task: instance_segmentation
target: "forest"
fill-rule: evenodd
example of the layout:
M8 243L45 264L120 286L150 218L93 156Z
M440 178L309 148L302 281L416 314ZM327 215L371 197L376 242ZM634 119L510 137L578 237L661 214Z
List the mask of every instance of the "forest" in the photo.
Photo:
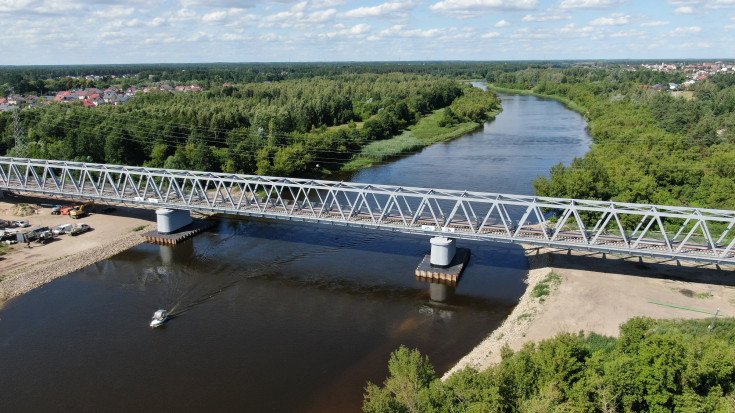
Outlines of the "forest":
M442 381L438 378L430 361L417 350L401 347L390 355L389 375L381 385L367 383L362 410L367 413L396 412L544 412L731 412L735 410L735 348L731 345L735 339L735 320L717 320L716 326L708 320L675 321L633 318L621 326L619 338L579 334L560 334L555 338L527 344L515 353L507 347L502 349L502 362L482 372L467 368Z
M504 73L494 77L496 86L557 98L586 117L594 144L586 156L574 160L571 165L555 165L548 176L536 179L535 188L537 195L724 209L735 209L735 74L719 74L694 84L689 89L692 97L676 96L669 92L652 90L642 86L657 83L682 82L683 74L643 71L556 69L527 69L510 74Z
M285 176L322 176L338 169L369 143L390 138L437 110L445 109L444 125L472 121L479 127L501 104L492 92L484 91L457 80L429 75L391 73L387 74L352 74L216 87L197 93L141 93L124 105L84 108L80 103L47 105L23 110L18 116L27 140L26 155L33 158L84 161L105 163ZM0 118L0 152L17 155L12 115L4 112Z

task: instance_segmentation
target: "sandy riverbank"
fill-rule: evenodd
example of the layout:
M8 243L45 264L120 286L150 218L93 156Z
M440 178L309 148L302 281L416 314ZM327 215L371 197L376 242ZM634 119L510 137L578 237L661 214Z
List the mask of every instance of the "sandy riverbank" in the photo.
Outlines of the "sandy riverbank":
M19 213L18 208L20 204L28 205L27 210L33 211L34 207L43 204L65 204L69 202L53 199L7 195L0 200L0 219L9 221L24 220L31 224L30 228L47 226L51 228L64 224L87 223L93 230L72 238L69 234L59 235L51 242L44 245L32 242L30 249L24 244L11 245L12 251L0 258L0 305L9 299L15 297L62 276L104 259L144 242L143 236L139 235L155 227L155 210L115 206L115 211L106 214L94 213L77 221L66 215L51 215L51 208L41 207L29 215ZM98 212L104 205L97 205ZM142 227L145 229L133 231Z
M685 307L714 313L718 308L722 316L735 317L735 268L648 259L641 260L630 257L607 256L597 253L569 253L565 250L555 250L530 247L525 249L530 265L526 291L513 311L503 324L445 374L444 378L467 366L482 370L500 361L500 349L507 344L511 349L518 350L526 343L551 338L562 332L576 333L580 331L591 332L609 336L618 336L620 325L631 318L638 316L672 319L713 318L710 314L672 307ZM534 298L531 293L534 287L552 272L560 276L561 281L546 297Z

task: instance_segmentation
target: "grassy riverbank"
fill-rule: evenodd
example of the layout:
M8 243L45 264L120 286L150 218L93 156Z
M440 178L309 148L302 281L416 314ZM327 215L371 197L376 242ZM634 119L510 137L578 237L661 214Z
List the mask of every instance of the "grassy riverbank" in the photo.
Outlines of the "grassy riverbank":
M340 169L344 171L353 171L382 162L386 162L399 156L414 152L425 147L441 142L447 142L474 131L482 127L482 123L474 122L466 122L444 126L439 126L440 122L444 116L444 110L440 109L433 112L402 133L390 139L373 142L366 146ZM500 111L496 111L488 114L488 120L494 119Z

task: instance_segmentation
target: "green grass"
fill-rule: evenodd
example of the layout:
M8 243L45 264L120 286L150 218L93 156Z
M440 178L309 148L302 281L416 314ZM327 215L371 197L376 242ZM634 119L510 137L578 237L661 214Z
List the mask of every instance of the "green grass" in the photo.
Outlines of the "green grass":
M532 319L534 316L534 314L530 313L524 313L517 318L517 321L520 322L527 319Z
M434 112L424 117L406 131L390 139L373 142L363 147L360 153L342 167L342 171L354 171L378 163L387 161L404 154L413 152L436 143L450 141L478 129L482 125L475 122L467 122L441 128L438 123L443 116L443 109L434 111Z
M531 295L534 298L539 298L542 303L545 301L545 297L549 295L554 287L559 285L561 282L561 276L557 274L552 271L547 275L545 279L538 283L532 290Z
M143 225L133 228L132 232L137 232L142 230L146 228L146 225Z
M612 351L616 348L617 339L614 337L605 336L592 332L586 336L580 331L580 337L586 345L590 348L590 352L594 353L598 351Z

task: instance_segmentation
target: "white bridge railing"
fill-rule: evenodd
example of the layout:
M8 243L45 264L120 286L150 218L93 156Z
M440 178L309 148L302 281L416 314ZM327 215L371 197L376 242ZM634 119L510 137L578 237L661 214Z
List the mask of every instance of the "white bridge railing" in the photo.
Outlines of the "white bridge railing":
M444 235L452 238L506 242L649 257L655 257L723 264L735 264L735 211L600 201L515 195L302 179L164 169L61 161L0 157L0 189L75 199L89 199L151 207L203 211L342 225L433 236Z

